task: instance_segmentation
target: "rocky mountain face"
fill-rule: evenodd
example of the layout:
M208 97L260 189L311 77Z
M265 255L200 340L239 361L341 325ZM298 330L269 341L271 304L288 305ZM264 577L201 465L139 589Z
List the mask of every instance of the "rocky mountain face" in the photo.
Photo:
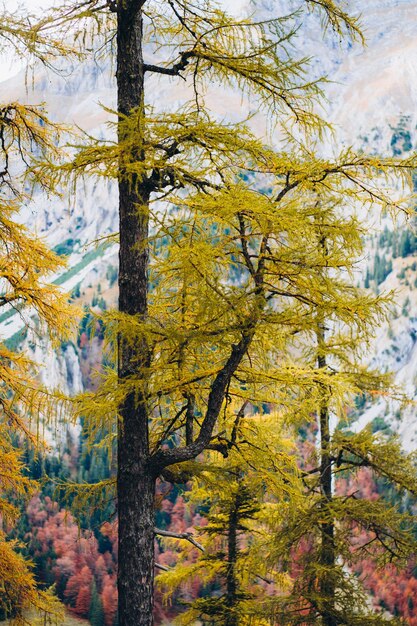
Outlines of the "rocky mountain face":
M297 54L311 57L312 76L327 75L329 82L324 86L327 97L326 114L335 125L336 135L328 149L349 145L368 151L389 154L406 154L417 147L417 25L415 20L417 0L350 0L348 4L354 13L361 13L367 42L365 47L347 40L341 42L330 29L323 37L319 15L313 9L298 31L296 46ZM60 253L68 255L68 268L53 280L75 295L79 303L114 303L116 299L117 246L100 244L100 239L117 230L117 189L114 182L86 180L72 193L59 199L36 194L31 204L23 208L21 219L44 238ZM404 385L411 397L416 398L417 360L417 238L404 221L394 224L389 217L376 215L366 219L369 229L366 255L362 262L360 279L372 289L397 291L390 321L379 329L368 359L384 369L395 372L397 382ZM52 119L68 124L76 124L84 130L99 137L111 138L114 131L108 124L110 116L103 107L115 108L114 67L109 63L91 61L55 73L40 67L26 86L23 72L1 84L8 100L14 99L34 103L45 102ZM21 334L26 322L19 314L7 311L0 316L0 335L13 346L23 342L32 357L42 365L42 376L48 384L60 386L65 392L76 393L90 382L95 360L101 358L98 345L89 353L80 339L64 346L60 352L51 351L45 339L34 330ZM373 421L375 428L389 428L400 433L409 450L417 447L417 410L412 406L405 408L382 401L358 408L358 425ZM152 105L163 104L174 110L187 99L187 88L184 83L152 76L148 79ZM289 0L252 0L251 4L239 3L240 10L263 18L296 9L300 2ZM240 97L234 93L213 94L210 104L220 115L235 119L243 117ZM27 311L26 321L32 321Z

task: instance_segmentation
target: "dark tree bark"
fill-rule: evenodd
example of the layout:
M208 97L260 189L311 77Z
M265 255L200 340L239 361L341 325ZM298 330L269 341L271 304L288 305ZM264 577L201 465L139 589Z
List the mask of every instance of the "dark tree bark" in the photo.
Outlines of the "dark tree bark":
M336 558L334 538L334 521L329 516L329 507L333 499L332 484L332 462L330 450L330 419L327 395L328 390L323 387L323 397L319 415L321 461L320 466L320 479L321 501L324 520L321 524L320 564L324 567L324 573L319 583L320 594L324 609L322 614L324 626L337 626L338 622L335 616L335 584L333 572L336 562ZM320 325L318 333L318 346L324 345L324 327ZM326 357L319 354L318 363L319 370L326 368Z
M253 338L257 321L265 304L256 303L253 313L243 325L239 341L230 347L230 354L212 381L205 414L198 432L194 433L194 403L192 397L188 399L185 445L168 449L158 448L151 455L149 443L148 374L151 363L150 349L145 335L137 336L132 342L120 334L118 341L118 373L120 386L132 376L137 382L135 393L129 393L119 408L117 489L119 530L119 559L118 582L120 626L152 626L154 563L154 499L156 478L171 465L193 459L210 445L213 433L230 381L247 351ZM129 133L129 152L120 156L118 177L119 191L119 312L145 320L148 312L149 216L149 203L151 194L161 190L165 184L159 171L139 176L132 173L131 164L143 162L146 156L142 139L144 132L144 72L159 71L157 67L144 64L142 50L144 0L120 0L110 3L110 10L117 11L117 75L119 123L118 138L121 146ZM264 260L262 255L254 276L258 296L262 295ZM171 72L163 71L158 72L176 75L187 66L191 53L183 53ZM136 129L126 122L130 115L130 121L136 120ZM136 143L131 142L133 131ZM169 178L167 184L176 184Z
M149 470L148 413L146 399L146 380L144 372L149 365L149 351L145 336L132 343L119 336L119 354L118 373L120 382L133 375L137 378L142 374L143 382L142 391L136 394L131 393L120 408L120 417L118 431L118 474L117 479L119 535L119 569L118 573L119 617L119 626L150 626L153 622L154 534L154 505L155 477ZM143 160L143 151L140 139L142 131L138 128L138 143L130 155L124 155L119 168L119 218L120 238L119 311L145 318L147 313L148 271L148 211L149 195L137 177L126 174L126 162ZM125 117L133 111L143 111L144 93L144 77L142 53L142 2L135 0L120 0L117 13L118 21L117 77L118 91L118 111ZM119 125L119 141L123 143L125 130L122 120Z
M238 586L236 575L237 555L238 551L237 540L237 531L239 519L239 491L235 498L232 506L229 512L228 527L228 534L227 536L228 548L226 578L226 606L230 609L225 617L225 626L238 626L238 616L236 611Z

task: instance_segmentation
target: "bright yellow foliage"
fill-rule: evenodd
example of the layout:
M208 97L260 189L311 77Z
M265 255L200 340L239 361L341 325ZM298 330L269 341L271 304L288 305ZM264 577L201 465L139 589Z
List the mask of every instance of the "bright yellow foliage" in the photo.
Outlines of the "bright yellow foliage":
M51 158L57 155L56 143L58 128L50 124L43 107L15 102L0 105L0 303L3 319L15 315L21 316L24 328L31 326L39 332L48 332L52 341L65 337L70 330L70 314L67 296L50 283L55 272L62 268L64 262L48 249L44 242L34 236L18 221L18 213L21 206L30 200L29 188L37 182L30 171L35 147L39 156ZM4 343L0 343L0 596L1 613L12 618L12 624L34 624L39 621L25 616L33 609L38 616L41 624L56 623L62 616L61 606L51 591L39 590L29 562L21 555L19 543L8 539L8 534L19 515L18 504L33 493L38 485L26 477L19 450L15 447L26 439L30 445L39 448L44 445L39 435L39 420L46 419L53 410L57 400L36 380L36 369L27 357L8 348ZM63 45L49 39L45 33L33 29L29 17L3 12L0 30L0 44L14 47L15 52L25 56L32 55L49 64L52 57L64 51ZM41 183L47 192L53 191L51 183L46 177Z

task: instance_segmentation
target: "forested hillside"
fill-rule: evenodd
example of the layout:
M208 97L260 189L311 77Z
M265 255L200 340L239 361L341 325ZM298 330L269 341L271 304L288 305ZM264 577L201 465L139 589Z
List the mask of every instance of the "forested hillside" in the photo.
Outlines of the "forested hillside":
M3 83L0 128L1 277L0 346L0 618L13 624L64 623L65 614L95 626L170 624L223 626L417 624L417 464L417 225L415 214L417 179L416 2L409 0L271 2L256 0L238 7L176 0L136 3L87 0L20 17L5 9L0 35L6 53L27 56L30 65Z

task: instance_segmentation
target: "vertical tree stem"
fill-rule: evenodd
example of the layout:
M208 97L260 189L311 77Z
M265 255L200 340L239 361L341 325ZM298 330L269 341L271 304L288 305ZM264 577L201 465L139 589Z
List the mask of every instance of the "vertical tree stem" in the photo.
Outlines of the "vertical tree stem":
M225 617L225 626L238 626L238 616L236 611L237 599L237 589L238 587L236 575L237 555L237 528L238 524L239 494L238 490L229 511L227 543L227 560L226 583L226 605L228 609L228 613Z
M147 395L147 370L149 366L149 349L145 335L137 337L133 343L119 335L118 346L119 355L118 368L119 384L123 385L133 375L138 382L139 391L128 393L119 409L118 440L118 474L117 478L119 534L119 567L118 582L120 626L151 626L153 621L154 533L154 504L155 478L148 469L149 445ZM144 102L144 79L142 49L142 0L119 0L118 13L117 83L118 87L119 141L122 147L127 133L135 132L136 145L120 157L119 170L119 227L120 231L119 310L123 313L144 319L147 315L148 273L149 248L148 243L149 197L139 177L129 173L129 164L142 161L144 157L141 138L143 130ZM138 129L127 128L126 119L134 113Z
M320 439L320 478L321 506L323 513L323 520L321 524L320 564L323 568L323 575L319 582L320 604L324 609L322 614L324 626L337 626L337 621L335 615L335 593L334 570L336 559L334 536L334 521L331 516L331 504L333 496L332 487L332 469L330 449L331 438L330 431L330 420L328 396L330 390L323 384L323 391L319 415ZM317 334L319 352L318 359L318 369L325 369L327 364L324 352L325 329L323 323L319 323Z

